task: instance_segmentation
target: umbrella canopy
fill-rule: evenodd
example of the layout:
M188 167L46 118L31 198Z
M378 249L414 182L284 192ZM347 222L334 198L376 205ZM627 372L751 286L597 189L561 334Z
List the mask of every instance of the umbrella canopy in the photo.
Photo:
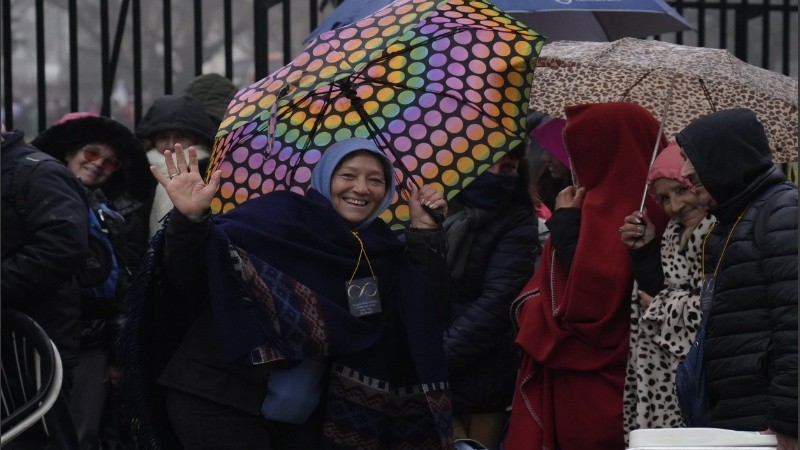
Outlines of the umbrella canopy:
M289 64L243 90L234 97L219 130L209 170L222 169L221 187L212 203L212 212L225 212L251 198L276 190L288 189L303 194L310 184L311 172L325 149L334 142L351 137L372 138L394 164L397 186L405 186L408 178L417 184L433 184L451 198L510 149L523 143L533 69L544 39L488 2L472 0L399 0L349 26L323 33ZM408 219L408 208L399 198L399 191L382 217L393 229L401 228Z
M607 43L561 41L548 44L543 47L536 69L531 99L531 110L565 118L564 107L575 104L629 101L637 103L651 111L657 117L664 117L665 104L669 111L663 125L666 136L673 136L694 119L718 110L742 107L752 109L764 125L773 151L773 161L779 163L797 159L798 83L796 79L745 63L725 50L679 45L659 41L626 38ZM667 104L670 85L674 89Z
M592 41L611 41L626 37L646 37L665 33L694 30L693 26L683 17L663 0L594 0L590 1L568 0L497 0L496 4L510 14L546 37L548 41L563 40Z
M493 3L499 8L544 36L550 41L559 40L604 41L614 40L625 37L646 37L670 32L687 31L695 28L663 0L494 0ZM390 3L390 0L345 0L308 36L307 42L322 33L351 23Z

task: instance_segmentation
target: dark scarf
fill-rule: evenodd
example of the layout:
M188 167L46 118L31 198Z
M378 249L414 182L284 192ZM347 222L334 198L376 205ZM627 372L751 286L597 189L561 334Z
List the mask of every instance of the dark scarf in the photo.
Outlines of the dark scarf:
M447 233L448 247L447 260L452 280L457 280L462 276L465 265L477 231L490 221L511 201L516 188L517 176L501 175L486 171L477 178L458 195L453 203L450 216L446 219L443 225Z
M215 220L207 252L210 291L223 351L230 362L260 363L316 355L329 356L333 363L325 398L326 412L324 435L328 447L339 448L343 446L391 448L401 443L417 448L439 448L448 446L450 409L443 360L441 329L429 280L404 257L404 247L382 221L376 220L359 233L377 279L384 313L360 318L350 315L344 285L350 279L357 265L360 246L346 224L322 195L311 189L305 198L288 192L276 192L251 200ZM371 273L363 258L354 277L366 277Z
M497 210L501 209L510 201L515 190L518 177L517 175L501 175L485 171L463 190L458 195L461 202L465 205L484 209Z

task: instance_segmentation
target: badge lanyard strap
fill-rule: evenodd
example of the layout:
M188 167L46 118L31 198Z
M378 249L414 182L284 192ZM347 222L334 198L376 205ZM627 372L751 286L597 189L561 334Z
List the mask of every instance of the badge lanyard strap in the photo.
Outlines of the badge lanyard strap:
M719 269L724 256L733 233L736 227L739 223L748 209L750 205L748 205L738 217L727 236L725 243L719 258L717 261L713 274L713 277L716 278L717 273ZM708 237L713 231L717 225L716 223L713 228L708 232L704 238L702 247L701 258L701 269L704 276L705 274L705 259L706 245Z
M358 241L360 245L360 250L356 266L353 273L347 283L351 283L354 279L361 262L362 256L363 255L366 261L371 273L373 280L376 279L371 263L367 254L365 250L365 247L357 231L350 231Z

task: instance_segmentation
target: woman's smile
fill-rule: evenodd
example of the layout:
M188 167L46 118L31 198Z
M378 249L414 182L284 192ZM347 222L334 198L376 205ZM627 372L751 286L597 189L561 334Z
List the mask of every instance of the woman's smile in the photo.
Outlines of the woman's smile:
M369 218L380 205L386 194L386 182L383 165L376 155L360 153L352 157L344 159L333 175L331 182L331 198L333 206L337 213L353 225L357 225Z

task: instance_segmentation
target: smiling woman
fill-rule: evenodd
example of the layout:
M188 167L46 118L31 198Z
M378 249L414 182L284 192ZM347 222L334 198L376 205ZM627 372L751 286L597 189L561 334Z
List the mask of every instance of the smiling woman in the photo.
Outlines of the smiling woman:
M312 176L311 187L329 199L338 214L358 229L362 223L366 223L377 217L387 208L391 201L395 186L390 163L380 152L371 140L355 138L338 142L327 149L324 157L315 168Z
M148 198L146 178L146 158L140 143L129 129L115 120L90 113L79 112L68 114L34 139L33 145L61 161L85 188L90 209L89 220L90 252L80 271L79 283L82 289L80 357L69 396L71 400L70 413L77 429L81 448L92 446L98 439L100 420L109 386L103 379L118 381L119 372L109 359L110 351L122 319L122 297L146 249L147 241L142 204Z
M626 433L641 428L674 428L686 426L682 418L676 393L676 369L693 344L701 319L700 294L703 277L701 244L717 221L701 203L698 186L680 174L683 163L679 146L673 142L658 155L651 167L647 180L652 197L659 203L670 219L662 237L658 238L647 211L635 211L625 218L620 230L621 243L631 248L632 268L637 284L632 300L630 344L623 404L624 425Z
M123 195L129 195L138 201L144 201L149 193L146 185L147 163L141 144L127 127L108 117L98 116L93 113L77 112L66 115L34 139L32 144L65 163L72 172L87 186L94 188L101 186L105 195L111 199Z
M106 144L100 143L92 143L68 153L65 157L68 169L87 186L98 186L104 183L121 164L113 148Z
M385 182L385 174L377 157L366 154L351 156L339 167L331 181L331 187L332 203L336 211L351 224L359 224L368 218L378 207L380 201L387 197L387 192Z
M184 448L378 448L389 442L415 448L452 448L452 434L442 338L444 307L449 288L442 230L422 206L447 210L443 194L430 186L408 185L411 223L402 242L378 216L387 208L396 192L391 162L371 140L351 137L326 147L311 175L311 188L303 195L289 191L274 191L248 201L225 214L209 217L210 204L220 184L221 171L213 171L206 185L200 175L196 151L179 146L163 155L168 178L155 166L150 170L174 203L163 233L156 234L154 252L166 249L162 261L165 276L158 283L164 291L151 300L156 315L183 325L162 369L158 382L165 395L165 404L154 408L170 416L152 427L170 423Z

